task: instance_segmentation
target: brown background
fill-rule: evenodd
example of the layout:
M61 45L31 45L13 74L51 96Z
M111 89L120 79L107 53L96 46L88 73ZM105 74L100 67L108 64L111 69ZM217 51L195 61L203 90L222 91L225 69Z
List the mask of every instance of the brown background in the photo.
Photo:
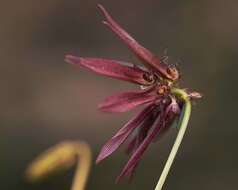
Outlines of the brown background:
M2 1L0 8L0 55L1 59L0 70L0 112L1 150L0 189L4 190L49 189L69 189L74 170L48 180L42 184L30 185L25 182L23 175L25 167L34 157L47 148L65 139L85 140L92 146L95 158L104 142L128 120L133 113L117 114L104 114L97 111L96 106L104 97L118 91L135 87L126 83L101 77L78 69L64 62L64 53L71 53L83 56L103 57L139 63L128 49L105 27L101 23L102 17L95 6L99 1L91 0L60 0L42 1L26 0L20 1L14 0ZM175 163L164 188L170 190L199 189L234 190L238 188L237 181L237 160L238 156L236 139L238 131L236 119L237 115L238 29L238 1L208 0L193 1L183 0L178 1L168 0L144 0L112 1L100 1L112 14L134 37L155 53L162 54L164 49L168 48L170 57L175 60L180 60L180 68L183 75L181 86L197 90L204 94L203 100L197 103L194 107L189 127ZM176 134L176 130L171 130L167 136L159 142L151 146L145 154L132 183L123 182L115 186L114 180L128 158L123 153L122 149L98 166L94 166L89 181L87 189L153 189L160 174Z

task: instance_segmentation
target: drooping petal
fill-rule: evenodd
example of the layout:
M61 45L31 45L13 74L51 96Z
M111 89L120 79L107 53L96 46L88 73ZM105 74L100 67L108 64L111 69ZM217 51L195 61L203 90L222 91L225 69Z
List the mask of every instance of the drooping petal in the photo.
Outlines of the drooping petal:
M164 124L164 113L162 112L159 117L158 117L154 123L154 126L153 126L144 140L133 154L127 163L118 177L116 181L119 182L121 178L127 174L131 169L131 168L136 167L134 166L138 164L140 158L149 145L159 132L163 126Z
M131 141L128 146L126 152L127 154L134 153L136 150L144 140L146 137L148 133L148 132L151 128L157 116L158 112L154 109L152 114L144 120L143 124L139 127L137 134ZM130 181L131 181L134 175L134 173L136 169L139 164L139 161L133 165L130 169L125 172L124 176L128 177ZM155 112L156 116L153 116Z
M148 118L155 108L155 105L151 104L150 104L140 112L120 129L102 148L97 158L96 163L98 163L110 155L117 149L119 148L119 147L127 138L146 118Z
M133 178L135 171L139 164L138 162L137 164L133 165L125 174L125 176L129 178L129 180L130 182Z
M133 139L132 139L128 145L127 150L126 148L126 153L129 154L134 152L144 140L146 137L154 122L158 116L159 112L156 108L155 110L154 108L153 113L151 113L149 117L148 117L144 120L142 125L140 126L136 132L137 132Z
M176 120L178 117L180 113L180 109L178 103L177 103L175 98L172 97L171 100L170 104L166 107L165 111L164 122L163 128L161 128L160 132L153 141L154 142L158 141L161 137L165 135L166 133L170 128Z
M130 154L131 153L136 149L138 142L138 135L136 135L129 143L126 150L126 154Z
M100 110L107 112L125 112L134 108L140 105L152 102L156 100L157 98L156 94L154 94L152 90L140 91L142 90L138 91L134 91L119 93L111 96L107 98L98 106Z
M129 63L125 63L118 61L105 59L95 58L86 58L78 57L70 55L66 55L65 60L70 63L72 64L76 64L84 67L99 74L118 79L135 83L142 85L146 85L151 84L152 81L148 81L148 77L149 73L147 71L143 70L138 67L136 67Z
M162 138L171 127L176 121L177 118L178 120L178 117L181 111L180 110L178 103L177 103L175 98L171 98L171 103L166 107L164 121L165 119L164 123L165 122L164 126L160 131L160 132L154 140L154 142L155 142Z
M153 54L148 50L141 45L124 30L110 15L102 5L98 5L98 6L107 20L103 22L106 25L121 39L135 54L145 65L152 69L157 73L162 75L162 76L172 80L174 80L178 79L179 75L177 70L174 69L176 68L172 68L162 62L161 62L160 58L159 58Z

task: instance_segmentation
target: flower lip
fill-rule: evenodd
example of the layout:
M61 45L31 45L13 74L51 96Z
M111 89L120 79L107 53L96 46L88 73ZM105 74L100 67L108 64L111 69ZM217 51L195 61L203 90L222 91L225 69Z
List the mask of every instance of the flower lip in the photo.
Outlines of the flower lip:
M170 112L177 115L180 113L180 109L178 104L175 98L173 97L171 97L171 102L168 106L166 112L168 116L169 111Z

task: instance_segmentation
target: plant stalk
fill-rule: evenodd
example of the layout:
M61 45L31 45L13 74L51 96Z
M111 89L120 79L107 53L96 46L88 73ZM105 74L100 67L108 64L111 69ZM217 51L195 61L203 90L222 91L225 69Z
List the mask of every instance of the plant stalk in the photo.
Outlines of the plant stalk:
M175 88L176 89L172 89L172 93L178 96L184 100L184 105L182 115L180 118L179 125L179 131L173 146L168 158L161 175L157 184L155 190L161 190L163 186L168 174L176 155L183 138L187 127L191 112L191 103L187 94L184 90Z

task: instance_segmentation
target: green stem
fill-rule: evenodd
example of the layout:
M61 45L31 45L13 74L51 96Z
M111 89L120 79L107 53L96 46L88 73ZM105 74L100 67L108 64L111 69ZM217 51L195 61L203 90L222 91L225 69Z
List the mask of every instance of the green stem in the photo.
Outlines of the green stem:
M180 145L186 130L188 122L190 117L191 111L191 103L187 94L184 90L180 89L172 89L172 93L179 97L183 99L185 103L183 108L183 112L179 122L179 131L173 146L168 158L161 175L157 184L155 190L161 190L168 174L175 157L177 153L178 149Z

